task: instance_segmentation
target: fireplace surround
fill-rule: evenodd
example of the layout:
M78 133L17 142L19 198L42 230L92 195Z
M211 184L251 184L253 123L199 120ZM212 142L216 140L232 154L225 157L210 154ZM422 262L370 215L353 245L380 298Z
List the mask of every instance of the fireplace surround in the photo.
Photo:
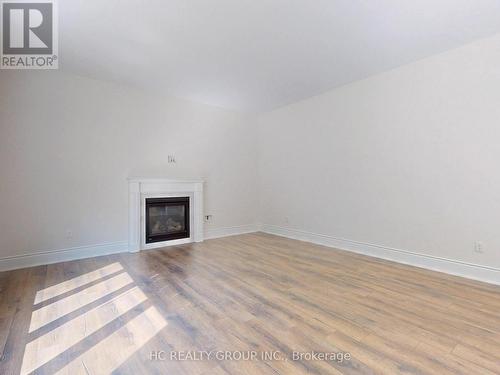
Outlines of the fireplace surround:
M176 245L192 242L203 242L203 180L179 180L155 178L129 178L129 251L134 252L161 247Z

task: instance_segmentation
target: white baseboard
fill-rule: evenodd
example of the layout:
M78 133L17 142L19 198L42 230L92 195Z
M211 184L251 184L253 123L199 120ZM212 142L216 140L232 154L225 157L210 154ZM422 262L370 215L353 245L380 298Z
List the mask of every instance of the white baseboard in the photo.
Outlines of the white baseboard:
M370 256L418 267L463 277L493 284L500 285L500 269L481 265L474 264L427 255L399 249L391 248L379 245L344 239L326 235L312 233L310 232L271 225L263 224L261 228L263 232L280 236L304 241Z
M85 246L27 254L16 256L0 258L0 272L17 269L38 266L93 257L125 252L129 252L127 240L122 242L117 242L104 244ZM211 239L248 233L257 232L260 227L256 224L243 225L205 230L205 239Z
M446 273L493 284L500 285L500 269L496 268L421 254L409 251L334 237L300 230L265 224L249 224L237 226L211 229L205 230L205 240L261 231L267 233L349 251L375 257L432 270ZM0 272L4 271L74 260L124 252L128 252L128 242L116 242L111 243L71 248L10 257L0 258Z
M205 235L204 239L212 239L224 237L237 235L256 232L260 230L260 224L246 224L248 225L243 225L227 227L210 229L205 229Z
M112 254L124 252L128 252L128 242L117 242L111 243L78 247L22 255L3 258L0 258L0 272L10 270L62 262L92 257Z

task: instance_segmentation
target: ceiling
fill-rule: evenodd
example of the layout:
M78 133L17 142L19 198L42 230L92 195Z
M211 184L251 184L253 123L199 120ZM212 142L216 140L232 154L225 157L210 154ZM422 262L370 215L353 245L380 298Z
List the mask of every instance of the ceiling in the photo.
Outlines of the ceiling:
M265 111L327 91L333 88L452 48L500 32L500 0L104 0L59 0L60 68L66 71L93 78L114 81L230 109L254 112Z

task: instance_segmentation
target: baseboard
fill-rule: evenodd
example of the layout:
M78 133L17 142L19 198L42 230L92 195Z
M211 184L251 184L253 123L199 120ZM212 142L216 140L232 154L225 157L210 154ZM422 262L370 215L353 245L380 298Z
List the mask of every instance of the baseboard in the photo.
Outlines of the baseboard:
M17 269L31 267L81 259L118 253L128 252L128 242L119 242L62 249L58 250L41 252L10 257L0 258L0 272ZM205 230L205 239L211 239L236 235L255 232L259 231L259 225L255 224L244 225L220 228L210 229Z
M260 230L260 225L256 224L246 224L248 225L243 225L227 227L210 229L205 229L205 235L204 239L212 239L231 236L243 234L256 232Z
M496 268L422 254L404 250L350 240L340 238L272 225L262 224L261 231L267 233L317 244L388 260L400 263L436 271L480 281L493 284L500 285L500 269Z
M56 263L92 257L112 254L124 252L128 252L128 242L117 242L111 243L94 245L70 248L22 255L3 258L0 258L0 272L4 271Z
M496 268L426 255L409 251L334 237L300 230L265 224L249 224L237 226L211 229L205 230L205 240L261 231L267 233L349 251L375 257L445 273L494 284L500 285L500 269ZM128 252L128 242L116 242L111 243L70 248L24 255L0 258L0 272L17 269L99 256L124 252Z

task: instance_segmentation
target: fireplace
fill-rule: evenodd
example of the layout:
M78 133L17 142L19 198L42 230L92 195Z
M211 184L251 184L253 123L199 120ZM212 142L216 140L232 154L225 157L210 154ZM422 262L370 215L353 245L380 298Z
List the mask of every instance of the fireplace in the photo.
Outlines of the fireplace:
M146 198L145 202L146 226L145 240L146 244L186 238L190 238L189 197L171 197L169 198Z
M203 190L204 182L200 180L185 180L161 178L129 178L129 228L128 239L129 251L134 252L195 242L203 242L203 228ZM178 201L174 206L184 205L184 210L172 211L173 215L177 217L176 221L180 220L179 216L185 215L184 221L181 220L181 225L176 224L165 227L165 218L157 218L158 215L168 216L171 212L170 207L173 201ZM166 207L147 212L146 206L157 207L156 203ZM160 222L155 228L153 221ZM147 221L149 221L148 228L146 228ZM162 234L167 236L161 238Z

